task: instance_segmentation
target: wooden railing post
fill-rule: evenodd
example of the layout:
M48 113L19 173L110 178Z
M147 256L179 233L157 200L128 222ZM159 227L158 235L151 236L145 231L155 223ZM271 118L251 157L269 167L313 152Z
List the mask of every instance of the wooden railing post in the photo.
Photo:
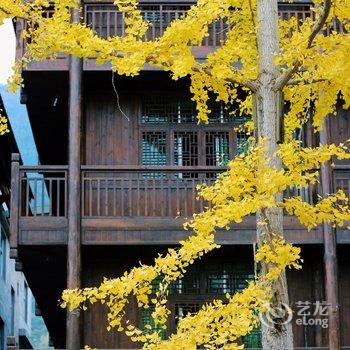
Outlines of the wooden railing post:
M81 134L82 112L82 74L83 64L82 59L70 55L69 60L69 131L68 160L68 233L67 260L67 289L81 288L81 194ZM81 343L81 320L79 310L72 312L67 311L66 328L66 348L69 350L76 350L80 349ZM79 23L81 19L81 14L80 9L82 5L80 2L72 11L71 16L72 22Z
M329 340L329 348L332 350L340 350L340 323L339 308L338 285L337 251L335 231L326 221L323 225L324 239L324 262L325 284L325 292L326 300L329 305L329 316L328 314L329 322L328 330ZM327 196L332 192L331 179L331 169L330 162L328 162L321 167L321 175L322 195ZM320 133L320 144L328 144L329 140L329 135L328 120L326 119L322 130Z
M20 203L20 199L19 195L20 191L20 174L19 167L20 155L16 153L12 154L11 173L11 190L10 213L10 257L14 259L18 259L18 237L19 225Z

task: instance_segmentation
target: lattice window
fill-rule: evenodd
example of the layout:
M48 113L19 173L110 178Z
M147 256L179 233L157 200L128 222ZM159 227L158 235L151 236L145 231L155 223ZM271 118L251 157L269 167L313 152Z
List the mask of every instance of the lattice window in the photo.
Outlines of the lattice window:
M200 276L199 271L193 270L191 270L186 272L182 278L180 278L171 284L170 289L170 294L199 294L200 292Z
M216 265L218 266L212 265L206 275L206 281L207 293L212 294L218 294L233 293L240 290L244 289L247 285L249 280L252 280L254 277L253 273L245 266L240 266L228 264Z
M209 122L212 123L224 123L235 122L233 114L231 117L232 112L230 109L225 107L224 103L211 100L208 102L208 106L211 112L210 111L209 118Z
M179 321L185 317L190 314L193 314L198 312L200 308L200 305L197 303L176 303L175 306L175 325L177 326Z
M259 329L255 329L249 334L243 338L243 343L246 349L247 348L262 348L261 337L261 330Z
M248 136L247 134L242 132L238 132L236 135L237 142L236 147L236 155L239 155L243 153L247 153L248 149L249 149Z
M229 133L224 131L217 131L215 132L206 132L205 136L206 142L206 165L211 166L222 166L226 165L229 159Z
M147 132L142 132L142 165L156 166L165 165L167 164L166 147L166 132L158 131L151 131Z
M192 101L188 100L180 100L161 97L159 98L154 98L146 99L142 104L141 119L141 123L146 124L173 123L195 123L196 119L196 112L195 105Z
M155 311L155 307L149 307L149 308L141 310L140 325L141 330L145 333L149 333L150 334L156 331L160 331L159 332L161 339L166 339L166 330L162 329L160 325L156 325L152 317L152 313Z
M192 132L182 131L180 132L174 132L174 147L173 145L174 153L174 161L175 165L180 166L193 166L198 165L198 137L197 132Z
M344 191L347 196L349 196L350 181L349 176L350 174L338 175L336 172L335 185L335 191L342 190Z

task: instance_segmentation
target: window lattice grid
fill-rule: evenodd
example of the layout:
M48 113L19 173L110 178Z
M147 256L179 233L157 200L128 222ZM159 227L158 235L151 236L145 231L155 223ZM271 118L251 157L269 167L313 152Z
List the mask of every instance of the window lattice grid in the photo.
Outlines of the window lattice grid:
M159 332L161 339L166 339L166 332L162 327L161 325L156 325L152 317L152 313L155 311L155 307L149 307L149 308L141 310L140 319L140 326L141 330L145 333L149 333L150 334L156 331L160 331Z
M249 349L250 348L262 348L261 335L261 330L262 329L258 328L256 329L255 329L250 333L243 338L243 343L245 347L245 348Z
M208 106L211 112L210 113L208 117L209 121L209 123L224 123L235 122L234 118L235 114L230 107L225 107L224 103L211 100L208 102Z
M206 144L206 166L222 166L226 165L229 159L229 133L225 131L215 131L213 132L206 132L205 136Z
M160 131L150 131L142 133L142 165L155 166L167 165L166 144L167 140L166 136L166 132Z
M223 264L224 265L212 266L206 274L206 288L208 294L217 294L234 293L243 289L247 286L248 282L254 279L253 272L249 270L246 266L242 266Z
M142 103L141 118L141 123L146 124L171 123L196 123L196 109L195 105L192 101L183 99L178 100L162 97L158 98L147 99Z
M173 282L170 286L170 294L199 294L200 292L200 275L198 271L187 271L184 276Z
M237 139L236 148L236 155L244 154L248 152L249 146L248 137L249 137L246 133L242 132L238 132L236 135L236 141Z
M175 320L175 325L177 326L180 320L187 316L187 315L197 313L200 309L200 304L198 303L176 303L175 306L175 314L174 312Z
M175 131L174 134L174 143L173 147L174 153L174 164L178 166L194 166L198 165L198 136L197 132L183 131Z

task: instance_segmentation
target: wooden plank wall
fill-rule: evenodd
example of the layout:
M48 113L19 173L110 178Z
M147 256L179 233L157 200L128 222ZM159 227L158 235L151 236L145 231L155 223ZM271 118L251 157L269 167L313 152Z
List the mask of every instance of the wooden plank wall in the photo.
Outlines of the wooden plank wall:
M139 163L138 154L138 137L137 98L131 94L120 94L119 98L121 110L127 115L125 117L118 108L117 97L111 93L96 92L88 95L85 99L85 140L84 144L85 164L90 165L136 165Z
M107 330L107 306L97 303L90 306L83 314L83 345L87 344L93 348L108 349L129 349L138 348L136 344L130 341L130 339L122 333L117 332L115 329L109 332ZM105 276L110 278L119 276L126 270L130 268L130 264L124 263L118 260L90 260L84 265L83 280L85 286L95 286L100 284ZM135 301L131 301L127 308L127 318L133 323L137 325L138 323L137 307Z

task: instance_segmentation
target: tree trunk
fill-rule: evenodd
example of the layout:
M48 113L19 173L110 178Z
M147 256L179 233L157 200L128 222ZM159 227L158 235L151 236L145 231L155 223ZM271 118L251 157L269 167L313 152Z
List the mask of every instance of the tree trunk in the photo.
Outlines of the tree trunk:
M278 72L277 68L274 63L274 56L278 51L279 47L278 32L278 5L277 0L258 0L258 47L259 85L256 94L256 105L257 135L266 139L267 152L266 156L271 160L271 165L277 169L281 168L281 160L272 156L277 148L277 142L279 138L279 125L280 121L278 92L274 91L274 87ZM271 304L271 308L272 312L269 313L268 322L262 322L262 345L265 350L293 350L293 341L292 324L286 321L285 317L289 309L284 306L289 304L286 277L284 273L282 278L274 285L274 295ZM266 210L264 214L274 232L283 235L283 213L282 209L276 208ZM257 225L257 240L259 245L262 240L267 239L266 232L267 226ZM258 223L262 217L261 211L257 216ZM282 199L282 194L277 194L277 200ZM264 273L264 266L261 272Z

